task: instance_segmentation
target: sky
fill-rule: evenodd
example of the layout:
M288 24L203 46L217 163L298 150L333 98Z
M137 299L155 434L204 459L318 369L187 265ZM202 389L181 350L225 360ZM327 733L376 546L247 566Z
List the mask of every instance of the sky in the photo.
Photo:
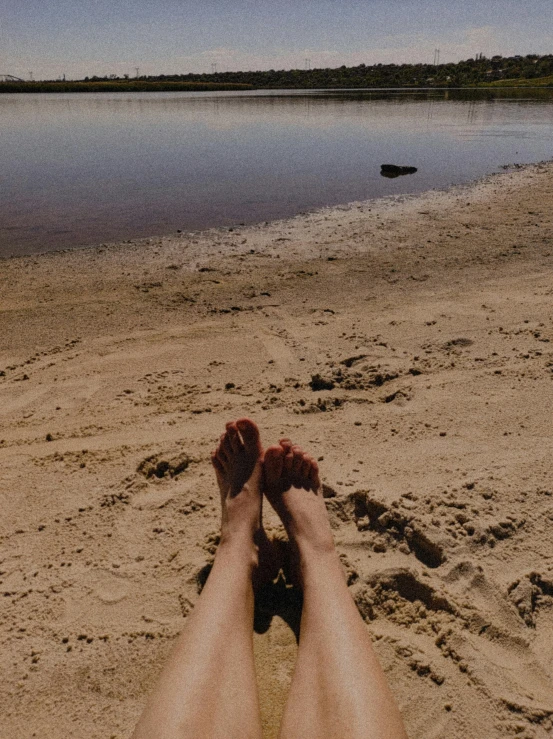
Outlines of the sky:
M435 49L440 49L440 62L459 61L483 52L484 56L553 53L553 0L343 0L141 0L0 0L0 74L10 74L27 79L56 79L65 74L67 79L115 74L135 76L137 66L141 75L198 73L216 71L258 70L349 66L361 64L433 62Z

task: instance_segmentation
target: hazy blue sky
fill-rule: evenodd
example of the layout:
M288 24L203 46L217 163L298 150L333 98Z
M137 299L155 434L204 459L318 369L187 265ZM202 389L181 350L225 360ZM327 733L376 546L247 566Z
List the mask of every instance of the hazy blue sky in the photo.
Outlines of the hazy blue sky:
M0 0L0 74L10 73L27 79L32 69L35 78L55 78L66 72L68 78L96 75L134 73L138 65L141 74L207 72L215 62L219 70L303 68L308 57L312 67L395 62L432 62L435 48L441 48L441 61L456 61L483 52L486 56L553 52L553 0L340 0L89 0Z

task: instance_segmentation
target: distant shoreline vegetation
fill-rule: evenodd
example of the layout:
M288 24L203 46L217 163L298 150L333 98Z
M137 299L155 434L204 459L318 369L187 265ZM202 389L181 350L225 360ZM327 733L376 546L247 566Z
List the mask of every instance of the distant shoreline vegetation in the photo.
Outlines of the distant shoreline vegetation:
M227 72L207 74L163 75L134 78L110 76L85 78L81 81L51 81L35 82L13 81L0 82L0 92L104 92L181 91L198 91L276 89L401 88L527 87L553 88L553 55L534 55L503 57L498 55L488 58L480 54L475 58L448 64L391 64L302 70L274 70L251 72Z
M250 90L254 88L248 84L212 82L197 82L165 80L158 80L158 78L134 79L133 80L92 78L88 80L78 81L26 81L0 82L0 93L39 93L102 92L148 92L171 91L221 91Z

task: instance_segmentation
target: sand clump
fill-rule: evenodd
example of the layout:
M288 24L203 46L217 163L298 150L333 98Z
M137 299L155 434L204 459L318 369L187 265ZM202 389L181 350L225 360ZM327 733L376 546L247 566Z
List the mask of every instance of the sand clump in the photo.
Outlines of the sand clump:
M328 511L353 597L370 631L412 738L465 737L544 739L553 731L553 502L551 417L553 412L553 165L541 164L493 177L474 185L415 197L354 204L269 224L180 235L94 249L14 259L0 263L0 467L1 735L15 739L31 737L129 737L146 695L200 591L218 542L219 500L208 458L226 420L250 414L259 424L265 446L288 435L320 459ZM274 737L294 662L299 598L282 579L259 599L255 643L265 734ZM279 523L265 506L266 528L282 540Z

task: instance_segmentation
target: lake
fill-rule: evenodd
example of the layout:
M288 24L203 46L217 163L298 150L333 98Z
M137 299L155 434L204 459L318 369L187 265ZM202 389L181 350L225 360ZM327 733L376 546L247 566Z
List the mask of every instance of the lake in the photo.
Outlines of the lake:
M325 206L464 183L501 169L501 165L539 161L553 158L553 90L450 91L358 90L354 91L280 91L201 93L145 93L0 95L0 258L140 237L270 220ZM390 179L379 175L381 163L416 166L416 174Z

